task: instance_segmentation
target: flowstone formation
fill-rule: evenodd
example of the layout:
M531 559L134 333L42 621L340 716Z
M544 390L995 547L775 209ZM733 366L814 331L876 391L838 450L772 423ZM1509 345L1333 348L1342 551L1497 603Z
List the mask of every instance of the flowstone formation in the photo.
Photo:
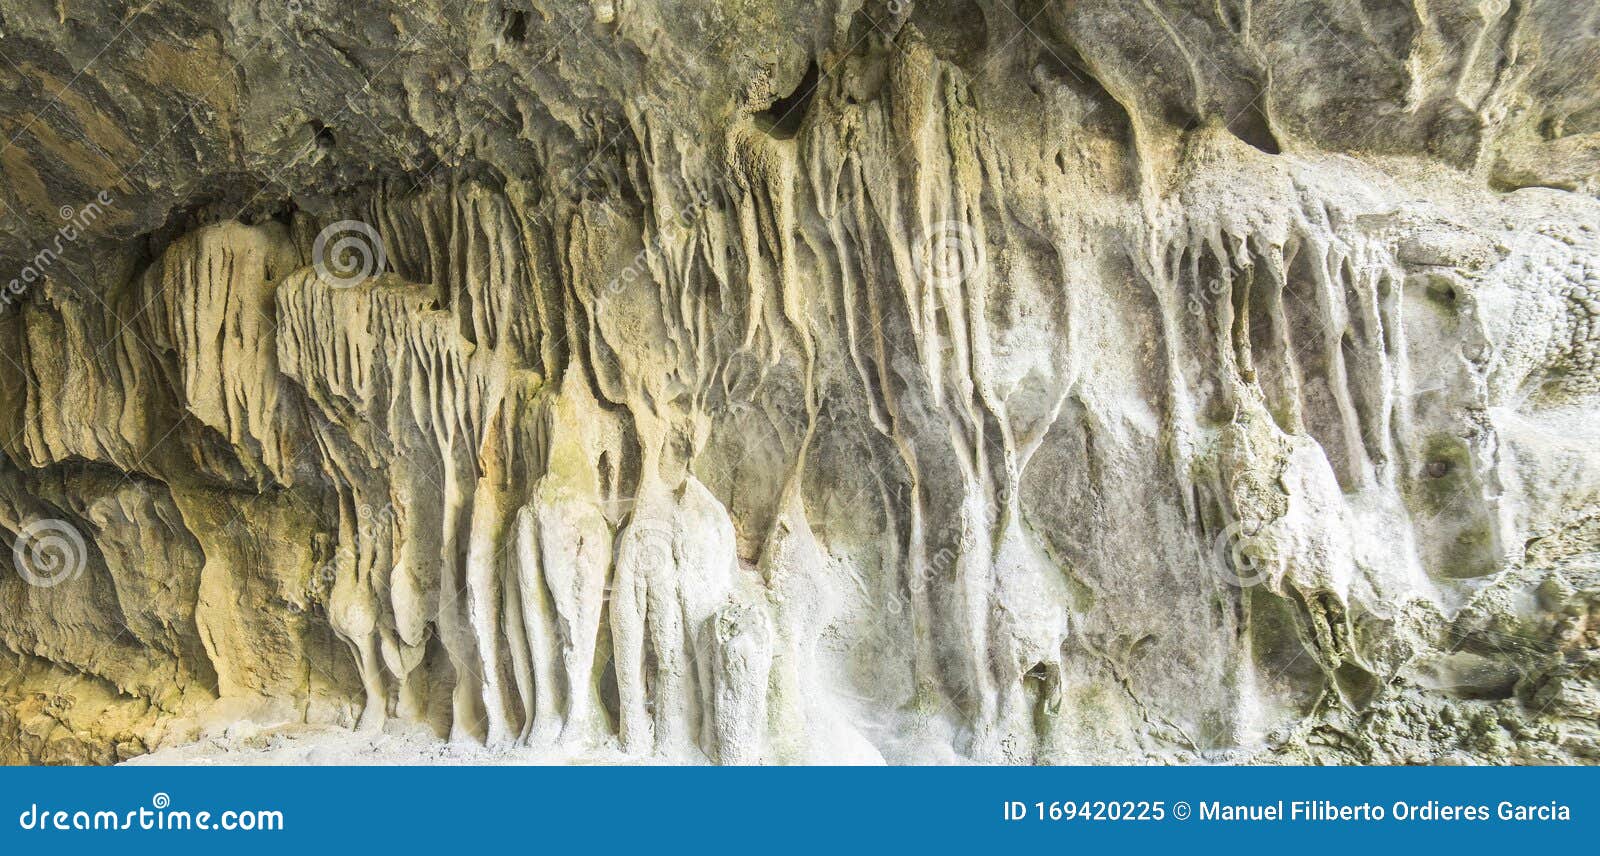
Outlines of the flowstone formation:
M851 0L591 0L214 0L126 7L98 0L7 0L0 8L0 358L0 761L103 764L138 757L357 761L388 758L723 763L1594 763L1600 747L1600 6L1560 1Z

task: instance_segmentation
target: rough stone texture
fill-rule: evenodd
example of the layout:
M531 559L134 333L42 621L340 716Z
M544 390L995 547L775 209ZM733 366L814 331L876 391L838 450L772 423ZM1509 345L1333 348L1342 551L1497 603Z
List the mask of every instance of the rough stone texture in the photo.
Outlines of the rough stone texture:
M0 358L0 546L17 559L0 584L0 761L104 763L139 755L320 760L402 757L723 762L1596 762L1600 752L1600 6L1551 0L838 1L250 0L0 0Z

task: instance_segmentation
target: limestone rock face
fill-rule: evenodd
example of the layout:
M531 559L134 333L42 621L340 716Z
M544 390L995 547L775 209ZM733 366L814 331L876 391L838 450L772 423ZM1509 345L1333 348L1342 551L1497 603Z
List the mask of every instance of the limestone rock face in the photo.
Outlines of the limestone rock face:
M1600 8L1554 0L1207 0L762 0L592 0L204 0L168 5L5 0L0 18L0 762L109 763L133 757L337 761L390 758L736 763L1563 763L1600 761Z

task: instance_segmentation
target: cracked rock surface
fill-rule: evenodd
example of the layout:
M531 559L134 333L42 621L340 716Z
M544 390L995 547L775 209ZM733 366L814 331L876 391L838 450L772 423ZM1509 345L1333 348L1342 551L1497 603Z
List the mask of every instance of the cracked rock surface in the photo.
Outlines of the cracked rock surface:
M1596 763L1600 756L1600 197L1600 6L1551 0L865 0L153 0L0 0L0 641L0 762L433 760L729 763Z

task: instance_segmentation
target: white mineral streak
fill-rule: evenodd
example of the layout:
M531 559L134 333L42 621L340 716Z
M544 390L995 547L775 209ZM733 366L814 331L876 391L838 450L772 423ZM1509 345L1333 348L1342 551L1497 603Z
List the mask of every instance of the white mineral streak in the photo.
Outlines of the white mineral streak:
M568 199L527 180L463 176L352 193L337 212L188 230L104 298L43 288L9 320L0 388L0 529L17 534L34 518L70 520L88 542L84 573L52 587L0 583L4 760L114 760L165 746L158 758L557 760L745 763L1597 760L1596 618L1600 608L1600 205L1592 195L1542 188L1494 193L1473 176L1414 159L1264 151L1212 119L1182 132L1166 126L1128 66L1083 60L1105 88L1093 94L1044 65L1034 70L1037 115L985 110L971 72L909 28L886 50L829 71L797 134L742 115L719 138L693 138L661 110L630 110L626 194ZM389 268L352 286L316 270L312 238L341 218L373 225ZM594 22L628 28L631 5L596 1ZM1549 170L1523 148L1513 172Z

